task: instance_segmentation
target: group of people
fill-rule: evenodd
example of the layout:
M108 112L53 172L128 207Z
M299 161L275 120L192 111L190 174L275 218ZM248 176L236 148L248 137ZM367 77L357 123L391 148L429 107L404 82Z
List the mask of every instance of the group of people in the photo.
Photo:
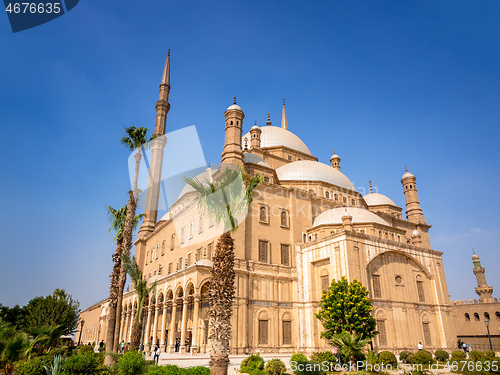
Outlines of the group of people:
M458 349L459 349L463 350L466 355L467 356L469 352L473 351L472 350L472 346L471 344L467 344L464 342L460 340L458 340Z

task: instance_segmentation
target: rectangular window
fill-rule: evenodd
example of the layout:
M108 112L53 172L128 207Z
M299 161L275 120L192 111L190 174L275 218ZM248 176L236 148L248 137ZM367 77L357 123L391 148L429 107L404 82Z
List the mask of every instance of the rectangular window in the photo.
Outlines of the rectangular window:
M261 205L259 209L259 221L264 223L268 223L268 207L263 205Z
M288 212L285 210L281 210L281 226L286 227L288 227Z
M195 262L199 261L201 259L201 255L202 249L200 248L198 249L197 249L195 257Z
M283 338L283 345L291 345L292 343L292 322L290 321L284 321L282 322Z
M162 275L162 266L160 265L159 264L158 275Z
M325 275L320 277L321 285L321 289L323 292L327 290L328 290L329 286L330 286L329 279L328 275Z
M171 251L174 250L175 242L175 233L171 235L170 248Z
M183 263L183 257L180 257L177 265L177 269L178 271L182 269Z
M386 346L387 344L387 338L386 331L385 320L377 320L376 322L379 333L378 338L379 336L379 345L382 346Z
M157 245L155 249L155 259L158 259L159 247L159 245Z
M212 258L212 253L213 243L209 243L207 246L207 256L210 261Z
M185 239L185 227L184 227L182 228L181 229L181 234L180 243L183 244Z
M258 343L261 345L268 345L268 331L269 321L267 320L259 320L258 323Z
M423 281L417 281L417 286L418 296L419 302L425 302L425 297L424 290Z
M431 347L432 345L430 327L430 323L424 321L423 326L424 340L426 347Z
M281 244L281 264L285 266L290 266L290 246L288 245Z
M381 287L380 276L378 275L373 275L372 279L373 285L373 298L382 298L381 291Z
M186 267L190 266L191 264L192 254L191 252L187 254L186 261Z
M165 242L167 241L163 241L162 244L161 253L162 257L165 253Z
M168 274L171 274L172 272L172 263L169 263L168 268Z
M188 239L192 239L194 234L194 223L192 220L189 224L189 226Z
M268 241L265 241L259 240L259 262L262 262L267 263L268 261Z
M197 233L202 233L203 231L203 217L202 214L199 218L199 232Z

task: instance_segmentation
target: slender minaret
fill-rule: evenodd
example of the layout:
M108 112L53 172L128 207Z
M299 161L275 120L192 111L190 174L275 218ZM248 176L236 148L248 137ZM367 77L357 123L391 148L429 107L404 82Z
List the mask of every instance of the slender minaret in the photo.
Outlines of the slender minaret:
M224 150L222 154L222 163L229 163L236 164L242 167L245 163L243 161L244 157L242 149L242 127L244 116L244 114L240 106L236 105L236 97L234 97L233 105L227 108L224 114L225 118L225 137Z
M283 129L288 130L287 120L286 111L285 103L285 99L283 99L282 119L281 126Z
M488 286L485 277L485 269L481 267L479 256L475 254L473 249L474 255L472 256L473 266L474 264L473 273L475 274L478 285L475 290L479 297L479 302L493 302L492 298L493 288L492 286Z
M406 173L402 177L401 181L404 191L405 198L406 204L406 210L407 220L413 223L420 224L427 224L421 208L419 202L418 194L416 186L416 178L413 174L409 173L407 168L405 165Z
M144 238L154 231L157 218L158 206L160 193L162 165L164 148L166 143L166 136L165 138L167 113L169 112L170 106L168 101L170 89L170 51L169 49L159 89L159 98L155 106L157 114L156 115L155 129L154 134L157 138L151 142L151 155L148 185L146 196L145 212L143 223L139 231L138 238Z
M257 122L255 120L255 124L250 130L250 138L251 136L250 145L250 149L256 148L260 148L261 141L260 137L261 137L262 130L257 126Z

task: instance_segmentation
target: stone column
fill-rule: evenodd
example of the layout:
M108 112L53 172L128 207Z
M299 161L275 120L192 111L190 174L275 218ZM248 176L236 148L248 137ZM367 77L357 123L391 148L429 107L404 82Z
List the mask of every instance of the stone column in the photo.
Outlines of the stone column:
M167 305L168 304L164 303L163 308L162 320L161 325L160 346L162 353L165 348L165 325L166 321Z
M186 351L185 341L186 335L187 315L187 311L188 301L187 297L184 297L183 306L182 316L181 331L180 353L185 353Z
M132 310L130 316L131 314L130 323L128 328L127 337L127 343L129 343L131 339L131 335L134 322L136 310Z
M146 350L148 349L149 345L149 335L151 319L151 311L152 307L148 306L148 310L147 321L145 329L145 333L143 339L143 344Z
M177 301L174 297L172 304L172 316L170 328L169 350L170 353L173 353L175 348L174 349L175 337L175 325L176 315L177 305Z
M195 295L194 298L194 309L193 322L192 333L191 354L193 354L194 355L198 353L198 339L199 329L198 325L199 317L199 313L200 295Z
M156 344L157 324L158 318L158 314L159 308L158 303L155 307L154 315L153 328L153 348Z

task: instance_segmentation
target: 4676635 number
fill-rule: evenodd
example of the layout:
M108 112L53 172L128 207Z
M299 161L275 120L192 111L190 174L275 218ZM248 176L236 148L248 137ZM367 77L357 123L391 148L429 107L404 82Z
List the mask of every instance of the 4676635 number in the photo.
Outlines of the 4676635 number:
M43 13L53 13L57 14L61 12L61 3L52 3L49 2L45 3L8 3L6 8L6 12L11 13L19 14L20 13L26 14L27 13L35 14L36 13L40 14Z

